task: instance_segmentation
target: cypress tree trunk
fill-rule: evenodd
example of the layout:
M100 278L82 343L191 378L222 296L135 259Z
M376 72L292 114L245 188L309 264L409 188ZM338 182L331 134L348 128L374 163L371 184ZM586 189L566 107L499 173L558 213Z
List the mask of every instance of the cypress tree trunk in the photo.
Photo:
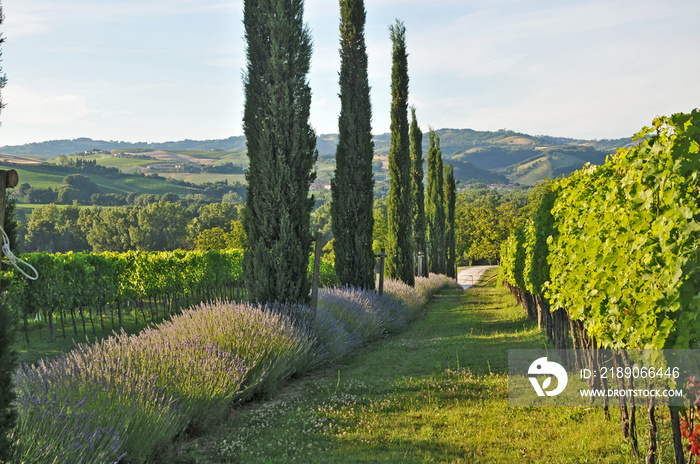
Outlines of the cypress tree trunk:
M445 241L445 221L443 165L440 147L440 139L432 129L429 133L430 142L427 163L427 187L426 210L428 249L429 256L428 263L430 272L440 274L444 273L446 252Z
M445 167L445 175L444 188L446 221L445 225L446 229L445 235L446 249L446 276L456 278L456 249L455 226L456 192L456 182L454 174L454 169L453 164Z
M244 131L246 136L250 163L246 178L248 183L245 215L243 219L248 245L244 260L244 269L251 301L263 302L273 301L306 303L309 299L310 283L307 274L308 261L311 248L310 215L314 200L308 192L315 175L312 169L317 158L315 134L309 124L311 93L307 78L311 55L311 40L309 31L303 22L303 0L271 0L263 2L244 0L244 24L247 43L247 71L244 78L245 90Z
M373 149L371 130L371 108L367 65L368 61L364 36L366 13L363 0L340 0L341 18L340 30L341 40L340 96L341 106L339 121L339 140L336 155L335 177L331 180L332 199L331 208L331 222L334 239L335 271L340 285L349 285L373 290L375 283L374 267L375 261L372 248L374 179L372 171Z
M426 234L425 203L423 160L423 153L422 148L423 134L418 125L416 117L416 110L413 106L411 109L412 119L410 130L412 167L411 171L412 185L413 229L415 250L416 254L423 253L423 260L422 276L428 277L427 255Z
M391 142L389 156L390 187L387 204L387 224L386 269L387 277L399 279L411 286L415 284L412 227L412 215L411 167L409 129L407 113L408 105L408 85L409 81L405 35L405 26L398 19L395 25L389 26L393 45L391 127Z

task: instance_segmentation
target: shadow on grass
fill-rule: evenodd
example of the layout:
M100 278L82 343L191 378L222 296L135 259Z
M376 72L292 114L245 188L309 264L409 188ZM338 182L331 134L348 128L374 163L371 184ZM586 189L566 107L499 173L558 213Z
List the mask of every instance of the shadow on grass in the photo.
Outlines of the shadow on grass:
M405 365L412 360L416 363L415 374L422 370L419 366L431 365L439 370L450 367L467 367L479 373L507 373L507 349L527 349L542 348L546 342L536 323L530 320L505 289L495 287L493 278L489 285L478 284L466 291L450 290L437 295L431 304L431 309L421 322L388 343L389 347L400 350L391 357L399 365ZM488 280L493 270L486 274L484 280ZM436 369L429 369L425 374L434 373Z

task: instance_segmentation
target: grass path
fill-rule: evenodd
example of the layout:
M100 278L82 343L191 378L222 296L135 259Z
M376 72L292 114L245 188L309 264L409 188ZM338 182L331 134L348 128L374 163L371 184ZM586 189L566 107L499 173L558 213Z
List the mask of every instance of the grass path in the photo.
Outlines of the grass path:
M487 272L479 283L467 291L453 290L442 292L430 303L426 316L412 324L404 333L377 341L363 348L345 364L295 380L271 400L254 402L235 409L226 423L198 438L184 438L162 457L162 462L183 463L497 463L632 463L628 446L621 440L618 419L605 420L602 408L516 408L507 406L507 350L515 348L539 348L545 342L535 324L529 321L505 289L494 284L496 269ZM640 442L644 432L640 427Z

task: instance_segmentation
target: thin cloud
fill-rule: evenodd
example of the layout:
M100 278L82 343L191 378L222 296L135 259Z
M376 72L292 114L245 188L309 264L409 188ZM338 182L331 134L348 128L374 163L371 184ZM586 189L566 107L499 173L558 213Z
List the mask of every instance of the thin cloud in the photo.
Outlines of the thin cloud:
M114 2L98 2L87 0L52 1L48 0L13 0L2 5L7 18L6 27L7 35L13 37L42 34L52 30L90 23L112 23L154 17L191 15L196 13L229 12L239 13L240 8L232 2L221 0L202 0L195 2L188 0L125 0Z
M25 87L8 84L3 91L3 100L9 104L3 111L3 117L17 124L34 126L39 128L45 125L60 124L70 124L81 120L90 114L84 97L73 93L53 94L39 93Z
M36 35L44 33L50 29L50 13L47 7L43 7L41 4L28 1L9 2L5 1L3 5L3 13L5 16L5 20L3 24L3 35L14 40L26 36Z

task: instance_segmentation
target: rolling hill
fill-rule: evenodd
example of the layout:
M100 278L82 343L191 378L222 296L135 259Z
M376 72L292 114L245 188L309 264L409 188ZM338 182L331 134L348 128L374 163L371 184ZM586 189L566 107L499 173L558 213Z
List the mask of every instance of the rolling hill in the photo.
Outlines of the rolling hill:
M440 129L435 132L440 136L444 163L454 164L457 178L464 184L479 182L490 184L515 183L525 185L533 185L547 177L552 178L567 174L582 167L586 162L600 164L618 148L631 145L631 139L601 140L583 140L546 136L534 136L506 130L493 131L477 131L469 129ZM50 141L16 146L0 146L0 161L28 164L42 162L54 162L61 155L82 157L96 161L100 165L117 168L126 173L155 174L169 178L196 183L219 181L243 182L247 162L245 137L237 136L218 140L188 140L160 143L105 141L86 138ZM317 146L320 156L316 167L320 181L328 183L333 171L338 136L334 134L322 134L317 137ZM389 133L374 136L375 152L375 175L380 183L385 181L387 169L386 157L389 151L390 139ZM428 136L424 140L424 155L428 149ZM124 191L120 186L113 189Z

